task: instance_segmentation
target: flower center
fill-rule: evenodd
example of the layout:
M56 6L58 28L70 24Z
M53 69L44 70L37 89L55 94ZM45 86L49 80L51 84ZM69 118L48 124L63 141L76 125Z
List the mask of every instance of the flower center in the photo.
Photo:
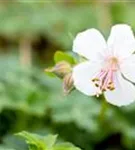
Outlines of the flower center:
M99 90L99 91L98 95L108 90L113 90L115 89L114 80L114 75L119 68L119 61L117 57L108 57L105 61L104 66L100 71L92 80L92 83L93 81L95 85Z

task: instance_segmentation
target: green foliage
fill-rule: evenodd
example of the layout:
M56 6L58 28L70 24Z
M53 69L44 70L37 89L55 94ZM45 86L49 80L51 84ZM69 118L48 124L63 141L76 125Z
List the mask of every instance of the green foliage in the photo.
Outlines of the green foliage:
M66 53L65 53L61 51L57 51L54 55L54 59L55 63L57 63L62 61L66 61L71 64L75 64L75 59L71 56Z
M56 96L56 102L51 104L52 108L53 108L53 112L52 116L54 121L63 123L66 122L73 122L79 127L83 129L85 129L89 131L94 132L98 130L98 116L100 112L100 108L99 104L95 98L93 97L87 97L83 95L76 91L75 90L72 94L65 96L60 95L58 99Z
M0 75L1 86L0 103L1 110L0 119L1 126L0 127L0 132L3 136L3 131L14 132L24 130L22 129L39 130L42 132L43 128L49 132L47 133L58 133L61 138L69 141L74 143L87 150L93 149L95 143L97 143L103 140L109 136L115 133L120 133L121 135L122 144L129 148L130 146L132 149L133 142L135 139L133 132L135 127L135 123L133 119L135 110L135 104L124 108L116 108L108 105L107 110L104 115L102 120L99 118L101 109L101 104L100 97L98 100L94 97L88 97L84 95L77 91L73 91L72 93L67 96L63 94L61 86L61 81L56 78L49 78L44 75L43 71L32 69L32 71L22 69L17 67L18 63L12 62L11 59L5 60L11 63L5 63L1 58L1 63L0 67L3 72ZM6 147L10 147L6 143ZM5 120L2 119L4 116ZM7 143L9 143L10 139Z
M55 135L39 136L40 135L29 133L24 131L17 134L18 135L24 138L29 146L29 150L80 150L80 149L76 147L71 144L68 143L56 144L55 145L57 136Z
M80 150L80 148L78 148L69 143L61 143L63 144L58 144L52 149L55 150Z
M0 150L15 150L15 149L4 147L6 146L0 146Z
M56 76L52 71L53 67L48 67L50 68L45 69L45 75L49 76L50 77L56 77Z
M61 139L67 140L87 150L93 150L94 145L115 133L120 133L121 137L121 144L128 148L132 148L134 144L135 136L134 138L135 120L134 122L135 105L133 104L127 107L117 108L108 105L105 113L102 120L100 118L101 104L101 100L94 97L88 97L84 95L77 91L73 91L72 93L67 96L63 94L61 86L61 81L56 78L49 78L45 76L42 70L40 71L36 69L26 70L16 67L21 65L14 61L11 61L14 59L8 58L8 60L1 58L0 69L2 72L0 75L0 91L0 106L1 110L0 119L0 134L5 135L7 131L12 132L20 131L26 129L33 131L38 130L48 130L47 134L52 133L58 133ZM8 144L11 139L6 142L5 147L12 147ZM19 147L13 147L15 150ZM26 150L24 148L20 150Z
M29 37L35 38L35 36L41 34L49 39L53 39L50 41L58 43L64 47L69 48L76 33L85 28L95 26L97 22L96 17L95 11L92 6L91 4L80 7L77 7L74 5L70 7L66 7L66 2L64 2L64 1L60 3L56 2L50 0L50 2L45 2L37 3L31 2L33 3L14 2L7 5L6 4L6 3L1 6L0 13L0 20L2 20L1 24L0 25L0 34L6 36L10 38L26 36L31 36ZM83 18L85 15L85 21Z
M0 27L0 34L10 38L26 36L29 36L33 38L37 38L34 36L41 34L46 37L51 41L59 44L66 49L71 49L72 42L77 33L85 29L90 28L102 28L107 21L107 17L102 16L97 10L98 2L97 3L93 1L87 2L82 2L78 3L62 1L61 3L50 0L49 2L34 3L34 2L30 3L16 2L1 5L0 14L0 20L2 20ZM118 23L129 23L134 26L134 14L134 5L132 6L128 3L115 3L115 2L110 4L110 10L109 10L112 21L113 24ZM102 29L104 33L108 32L106 28ZM103 14L107 12L103 10ZM103 8L101 4L101 9ZM103 9L107 9L105 7ZM102 20L104 17L104 21Z
M51 149L54 144L56 140L56 138L57 136L48 135L47 137L43 137L35 134L31 134L24 131L23 132L16 134L26 139L26 141L29 146L29 150L44 150Z
M3 71L1 75L0 76L0 101L0 111L1 111L6 108L9 108L15 110L19 110L30 113L30 114L43 115L45 110L47 106L48 100L47 101L48 94L46 86L44 83L45 81L47 85L47 83L45 80L42 82L44 75L40 73L40 71L33 68L32 70L22 69L16 66L20 66L18 62L13 63L13 65L10 63L6 63L1 60L1 64L0 67ZM11 58L9 61L12 60Z
M120 134L120 138L116 140L121 142L118 144L123 148L133 150L135 149L135 122L134 118L135 110L135 104L126 107L118 108L108 105L107 109L102 119L100 119L101 104L101 100L94 97L88 97L76 91L67 96L62 95L61 81L56 78L50 78L44 76L43 69L39 70L40 69L31 68L30 70L22 69L19 63L13 62L17 58L10 59L9 57L5 57L0 59L0 150L27 150L21 144L17 144L17 138L13 141L8 136L9 133L17 132L26 129L32 132L38 132L42 133L44 132L58 134L61 139L71 142L86 150L94 150L95 145L97 145L117 133ZM0 18L1 22L0 27L0 37L9 39L15 43L19 43L20 38L24 37L28 37L34 41L33 39L38 39L39 35L43 36L46 39L53 45L58 45L60 49L65 49L70 50L73 42L73 40L77 33L88 28L100 28L106 35L109 31L103 26L108 22L106 15L111 17L112 24L121 23L129 23L135 30L134 11L134 4L127 3L107 3L108 5L100 3L94 1L86 3L82 2L71 3L66 0L60 3L55 1L36 3L26 3L18 0L18 2L2 2L0 8ZM54 59L56 63L65 60L73 65L77 62L71 57L73 56L62 52L56 52ZM76 148L70 144L64 144L54 144L53 150L75 150ZM40 136L36 135L36 142L40 142ZM106 149L111 149L116 144L110 145ZM47 57L51 49L45 49L47 52ZM100 10L99 11L97 5L101 5ZM29 136L35 137L35 134L30 134ZM110 10L106 14L106 8ZM12 146L13 143L19 146ZM103 13L99 13L102 8ZM49 75L54 76L51 72ZM5 138L9 139L5 142ZM101 7L105 5L108 7ZM115 141L114 139L110 141Z

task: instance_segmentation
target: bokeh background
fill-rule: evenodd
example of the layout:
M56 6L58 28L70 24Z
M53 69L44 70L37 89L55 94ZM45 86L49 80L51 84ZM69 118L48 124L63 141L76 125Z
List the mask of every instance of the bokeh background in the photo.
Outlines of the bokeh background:
M65 96L62 91L62 83L60 79L47 77L44 72L44 68L54 64L53 60L53 56L56 51L59 50L71 53L72 47L72 42L76 34L79 32L89 28L97 28L107 37L109 33L111 26L118 23L126 23L132 26L132 27L135 32L135 1L124 1L102 0L46 0L42 1L22 0L1 0L0 3L0 150L5 150L4 146L15 148L18 150L26 150L25 145L12 135L15 133L24 130L41 134L58 134L60 140L71 142L84 150L135 150L135 103L128 106L119 108L109 105L101 119L100 113L102 105L101 100L94 97L88 97L74 90L70 95Z

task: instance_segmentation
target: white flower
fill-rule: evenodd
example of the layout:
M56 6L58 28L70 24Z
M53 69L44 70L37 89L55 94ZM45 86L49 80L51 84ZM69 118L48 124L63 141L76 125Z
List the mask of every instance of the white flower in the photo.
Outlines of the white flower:
M101 34L98 30L94 29L89 29L85 31L78 34L74 40L73 45L73 51L86 58L88 60L84 62L75 66L73 70L73 74L74 84L77 89L83 93L90 96L97 95L97 96L103 93L105 97L108 102L114 105L120 106L127 105L135 101L135 87L132 82L135 82L135 56L133 53L135 50L135 39L133 33L129 25L124 24L120 24L112 27L110 35L106 42Z

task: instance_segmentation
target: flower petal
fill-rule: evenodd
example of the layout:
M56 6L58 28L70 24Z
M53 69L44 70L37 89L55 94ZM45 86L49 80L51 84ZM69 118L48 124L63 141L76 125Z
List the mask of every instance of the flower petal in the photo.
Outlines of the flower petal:
M130 26L125 24L118 24L120 25L115 25L112 27L110 35L108 39L108 43L107 41L109 47L111 48L114 54L121 56L126 57L133 53L135 50L135 38L133 34L133 32Z
M103 51L106 47L106 43L104 39L104 38L99 31L93 28L92 28L78 34L77 35L73 42L73 51L84 57L88 59L93 59L97 58L98 54Z
M97 91L97 89L92 81L93 77L95 77L95 74L97 74L99 70L100 66L101 65L98 65L94 63L94 64L90 62L87 61L87 62L82 63L78 65L75 68L74 66L73 73L73 77L74 85L76 88L77 89L81 92L87 95L95 95Z
M121 72L123 73L124 77L125 77L129 80L135 83L135 68L134 70L135 66L135 55L131 55L130 57L123 62L120 66Z
M115 83L116 88L114 89L116 90L110 91L105 92L105 97L108 102L112 104L117 106L121 106L128 105L134 101L135 101L135 86L131 83L123 78L120 73L119 73L117 77L117 79Z

